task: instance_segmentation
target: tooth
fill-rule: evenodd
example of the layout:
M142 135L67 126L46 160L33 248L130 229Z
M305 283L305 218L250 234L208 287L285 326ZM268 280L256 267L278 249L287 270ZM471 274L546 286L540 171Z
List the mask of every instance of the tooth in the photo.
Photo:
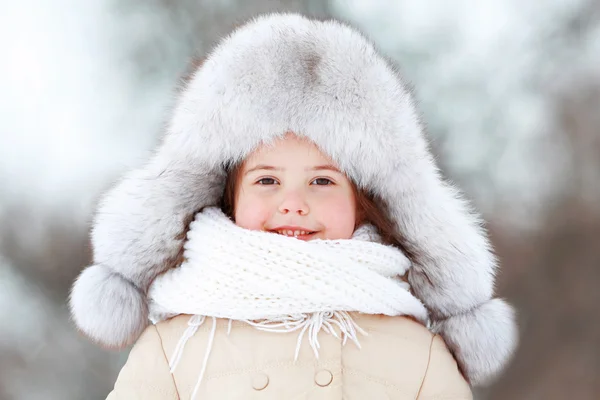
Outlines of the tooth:
M288 230L287 233L288 236L292 236L293 234L294 233L290 230Z

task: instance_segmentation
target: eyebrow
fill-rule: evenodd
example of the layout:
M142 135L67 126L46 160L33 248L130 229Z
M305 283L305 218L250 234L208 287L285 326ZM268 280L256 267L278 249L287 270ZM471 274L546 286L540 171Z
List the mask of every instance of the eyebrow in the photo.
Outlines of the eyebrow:
M250 173L258 170L281 171L283 170L283 168L271 166L269 165L259 164L247 170L244 175L246 175ZM333 165L329 164L319 165L305 169L305 171L314 171L327 170L339 173L341 173L339 169Z
M339 169L333 165L329 164L325 164L327 165L320 165L310 168L305 169L308 171L328 170L339 173L341 173Z

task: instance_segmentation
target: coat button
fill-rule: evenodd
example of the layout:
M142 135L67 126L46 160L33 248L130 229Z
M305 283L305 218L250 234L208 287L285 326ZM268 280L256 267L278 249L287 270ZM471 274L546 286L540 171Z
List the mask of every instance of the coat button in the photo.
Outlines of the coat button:
M269 383L269 379L267 375L263 373L256 373L252 375L252 386L255 390L259 391L265 389Z
M333 378L333 376L331 372L327 370L320 370L322 371L318 371L315 375L315 383L319 386L323 387L327 386L332 382Z

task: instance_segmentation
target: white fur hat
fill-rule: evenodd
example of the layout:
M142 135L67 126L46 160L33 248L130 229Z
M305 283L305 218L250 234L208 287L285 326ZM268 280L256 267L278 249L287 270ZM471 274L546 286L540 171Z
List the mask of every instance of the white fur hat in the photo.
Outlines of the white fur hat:
M253 19L223 40L191 77L178 102L161 146L144 167L130 172L102 198L93 227L94 264L83 271L73 286L70 304L75 323L90 338L108 347L121 347L133 343L148 324L147 290L154 277L171 266L182 250L187 224L200 209L221 202L227 166L242 160L260 144L291 131L313 140L358 186L379 196L385 203L396 228L414 262L408 279L415 293L426 305L434 322L432 328L443 336L469 381L474 384L485 383L502 369L516 346L517 334L512 307L492 295L497 264L480 222L456 189L443 181L433 159L412 96L398 72L359 32L337 21L316 21L294 14L272 14Z

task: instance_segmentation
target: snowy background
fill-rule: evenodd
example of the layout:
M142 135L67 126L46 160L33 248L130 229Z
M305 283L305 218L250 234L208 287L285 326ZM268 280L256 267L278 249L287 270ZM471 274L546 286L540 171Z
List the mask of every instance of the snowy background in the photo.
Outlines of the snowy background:
M69 287L79 271L90 262L89 225L98 196L124 171L143 162L159 139L180 78L188 71L191 59L205 53L219 38L248 17L264 11L296 11L322 17L332 16L352 22L372 38L386 54L398 62L415 88L440 163L446 175L460 185L484 215L503 267L497 292L518 306L522 340L512 365L494 386L477 391L477 399L600 399L600 89L600 2L596 0L484 1L451 0L330 1L154 0L24 0L3 3L0 9L0 283L0 400L75 399L103 399L110 390L127 354L103 351L79 336L70 323L66 303Z

